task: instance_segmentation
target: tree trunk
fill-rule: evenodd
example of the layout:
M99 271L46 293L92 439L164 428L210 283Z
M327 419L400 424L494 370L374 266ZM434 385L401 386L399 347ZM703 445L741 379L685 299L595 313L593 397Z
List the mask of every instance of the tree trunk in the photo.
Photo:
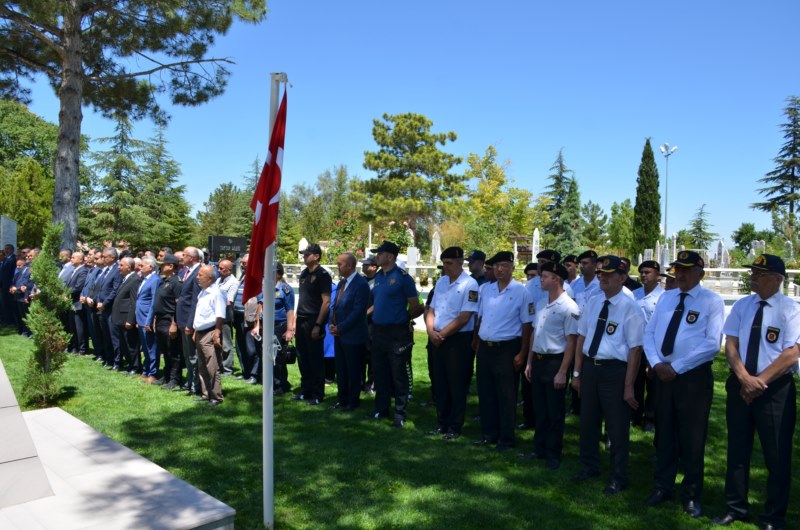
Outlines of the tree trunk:
M77 237L79 196L80 192L78 179L79 171L82 112L82 90L83 78L80 0L69 0L64 2L65 7L64 18L64 49L62 81L59 91L60 108L59 117L59 131L57 145L57 154L55 162L55 186L52 215L54 223L64 223L61 248L75 248Z

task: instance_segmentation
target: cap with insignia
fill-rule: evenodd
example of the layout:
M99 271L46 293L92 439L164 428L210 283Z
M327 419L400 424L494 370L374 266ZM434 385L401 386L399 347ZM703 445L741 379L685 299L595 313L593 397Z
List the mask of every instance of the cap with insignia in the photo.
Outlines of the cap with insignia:
M589 258L593 260L597 260L598 256L597 252L593 250L588 250L578 255L578 260L580 261L584 259Z
M544 259L555 262L560 262L561 257L559 252L554 250L546 249L540 252L536 255L537 259Z
M320 246L318 244L314 243L309 243L307 247L300 253L303 255L310 255L314 254L322 256L322 251Z
M697 252L686 250L678 252L678 259L669 264L672 266L691 267L696 266L704 269L704 260Z
M670 267L670 268L665 270L665 272L659 274L663 277L675 279L674 271L674 267Z
M508 251L502 251L497 253L489 260L485 263L497 264L499 262L507 262L514 263L514 258L513 253Z
M786 276L785 264L781 258L777 256L769 254L761 254L755 258L754 262L750 266L751 269L777 273L783 276Z
M568 273L565 267L561 264L553 262L549 262L541 265L539 268L540 273L545 272L549 272L557 275L563 279L561 280L566 280L568 277Z
M639 273L644 268L649 268L653 269L657 272L660 272L660 267L659 263L653 260L646 260L639 264L638 269Z
M377 254L381 252L387 252L396 256L399 254L400 250L398 246L394 243L386 240L384 240L382 244L376 249L371 249L372 254Z
M571 263L578 264L579 262L577 256L573 254L570 254L563 258L562 263L563 264Z
M170 253L164 255L163 260L158 264L169 264L176 265L180 264L180 260L177 257Z
M605 273L616 272L622 274L627 274L627 268L625 264L618 256L609 255L598 258L597 272L601 272Z
M440 255L440 259L444 260L445 259L463 259L464 255L464 252L462 248L455 246L451 247L447 247Z
M373 256L368 257L361 260L362 265L371 266L375 266L378 264Z
M472 250L469 254L466 259L468 262L479 261L486 261L486 255L483 251L477 250Z

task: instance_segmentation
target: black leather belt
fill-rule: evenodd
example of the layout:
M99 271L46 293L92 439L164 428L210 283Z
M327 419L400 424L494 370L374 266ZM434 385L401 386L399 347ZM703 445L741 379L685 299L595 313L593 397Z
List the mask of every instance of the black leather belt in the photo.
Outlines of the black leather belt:
M603 359L589 358L592 363L596 366L627 366L627 362L616 359Z
M517 339L509 339L511 340L499 341L481 341L485 344L490 348L499 347L503 346L516 341Z
M538 353L534 352L534 358L539 361L562 359L564 354L563 353L547 354Z

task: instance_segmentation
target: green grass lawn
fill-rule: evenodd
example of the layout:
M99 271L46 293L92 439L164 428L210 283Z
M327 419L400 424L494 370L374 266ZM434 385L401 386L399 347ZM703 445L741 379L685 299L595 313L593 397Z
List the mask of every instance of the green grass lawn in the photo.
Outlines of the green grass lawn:
M642 505L652 488L653 456L652 435L632 430L629 489L610 499L601 494L607 478L607 453L603 452L603 478L576 486L569 478L580 469L578 458L577 418L568 416L563 465L553 473L540 462L521 461L515 451L500 453L470 445L480 434L479 425L467 419L462 438L451 443L424 435L435 425L435 410L419 404L430 396L423 334L418 334L414 350L415 398L409 405L409 421L403 430L392 429L388 422L361 419L372 407L372 398L363 399L360 411L344 414L327 410L335 400L335 386L326 388L326 402L320 407L309 407L286 396L275 398L275 505L277 528L537 528L582 529L703 528L711 525L708 517L695 522L682 514L677 501L649 510ZM235 508L237 529L262 529L261 389L227 378L223 382L225 404L213 409L196 404L183 394L168 392L103 369L87 357L70 357L61 376L64 392L58 406L197 487ZM726 366L722 356L715 364L715 392L706 457L706 477L703 508L709 518L723 513L726 436L724 409ZM19 397L24 368L32 343L5 330L0 331L0 356ZM755 515L760 514L766 477L759 449L755 451L750 493ZM788 527L800 529L800 480L793 479ZM518 432L518 450L531 451L531 431ZM477 399L473 387L466 416L477 416ZM296 365L289 369L293 385L300 381ZM753 528L742 523L731 528Z

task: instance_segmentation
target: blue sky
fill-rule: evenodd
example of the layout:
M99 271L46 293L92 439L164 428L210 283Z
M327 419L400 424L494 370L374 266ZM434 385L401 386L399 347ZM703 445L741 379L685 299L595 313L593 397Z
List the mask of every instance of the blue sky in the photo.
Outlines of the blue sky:
M438 0L374 1L270 0L268 19L257 26L237 24L218 43L214 55L231 57L236 61L226 94L197 108L170 108L173 118L167 133L171 152L181 166L188 199L197 209L219 183L240 180L257 155L263 160L268 140L269 72L286 71L290 81L283 187L314 182L320 173L342 163L362 179L372 175L362 167L364 151L376 149L371 134L372 120L386 113L417 112L434 121L434 131L455 131L460 137L446 149L463 157L495 145L516 185L540 194L559 148L579 182L582 201L593 200L609 212L612 202L635 197L636 175L645 139L650 136L654 148L666 141L680 148L670 159L669 232L685 226L695 211L705 202L715 231L730 243L730 233L746 220L766 229L770 218L747 207L756 199L757 180L770 170L782 140L779 129L786 96L800 95L800 76L794 60L800 1L772 1L574 2ZM33 111L56 122L58 105L49 88L43 84L35 88ZM111 135L114 126L86 109L82 132L94 138ZM150 123L141 122L134 135L145 138L153 134ZM657 153L663 195L664 158Z

